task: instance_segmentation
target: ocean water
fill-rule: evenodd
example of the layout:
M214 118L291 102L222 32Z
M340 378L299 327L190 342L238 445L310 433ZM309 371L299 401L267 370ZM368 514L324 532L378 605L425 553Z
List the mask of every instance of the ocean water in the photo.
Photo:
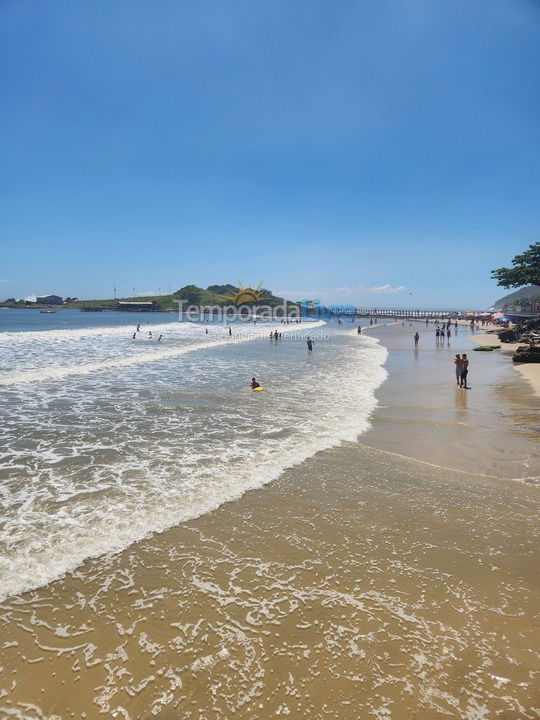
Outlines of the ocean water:
M278 477L282 471L321 450L355 438L369 427L369 417L376 404L375 390L385 380L386 350L373 338L358 335L353 327L313 321L287 326L277 322L233 323L233 338L221 324L178 322L175 315L130 316L114 313L89 314L65 311L45 316L33 311L3 311L0 315L0 501L2 509L0 528L0 596L6 596L39 587L78 567L85 559L123 550L133 542L210 511ZM254 374L266 389L253 394L248 383ZM269 341L268 334L277 327L283 334L282 341ZM305 335L315 337L315 352L307 352ZM133 341L133 330L140 319L141 331Z

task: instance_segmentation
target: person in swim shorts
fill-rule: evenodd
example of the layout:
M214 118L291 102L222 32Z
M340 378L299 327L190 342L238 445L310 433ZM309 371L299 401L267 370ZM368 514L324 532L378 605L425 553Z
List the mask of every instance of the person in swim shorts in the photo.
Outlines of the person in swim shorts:
M455 368L456 380L458 387L460 384L461 376L462 362L460 354L456 354L454 362L455 364Z
M462 354L461 376L460 379L460 387L467 389L467 381L469 362L466 354Z

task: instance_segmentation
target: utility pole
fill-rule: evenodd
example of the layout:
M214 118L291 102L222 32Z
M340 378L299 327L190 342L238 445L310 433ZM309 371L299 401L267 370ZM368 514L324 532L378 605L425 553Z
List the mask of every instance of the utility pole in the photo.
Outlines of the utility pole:
M133 297L135 297L135 288L133 287L132 289L133 293Z
M116 291L117 289L115 285L113 290L114 296L115 301L116 299Z

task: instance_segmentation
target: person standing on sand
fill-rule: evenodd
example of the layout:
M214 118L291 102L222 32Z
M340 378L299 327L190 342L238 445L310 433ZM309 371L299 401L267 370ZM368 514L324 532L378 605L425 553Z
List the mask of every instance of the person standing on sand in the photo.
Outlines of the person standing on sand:
M456 382L458 386L460 385L461 375L462 366L462 362L460 354L456 354L454 362L455 366Z
M420 337L418 332L416 332L414 336L414 340L415 346L416 347L418 346L419 338Z
M440 331L439 327L437 327L436 332L436 342L438 342L440 337Z
M447 331L447 337L449 343L451 336L451 331L449 325Z
M467 389L467 382L468 370L469 362L466 354L462 354L461 362L461 366L460 387L466 389Z

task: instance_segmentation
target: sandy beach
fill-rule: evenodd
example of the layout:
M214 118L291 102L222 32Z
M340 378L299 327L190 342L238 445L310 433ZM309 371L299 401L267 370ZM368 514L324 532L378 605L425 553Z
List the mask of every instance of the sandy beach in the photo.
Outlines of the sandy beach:
M530 363L516 363L513 367L519 374L529 382L535 395L540 398L540 364ZM496 334L484 332L473 336L472 340L479 345L500 344ZM500 352L504 354L513 354L522 343L501 343Z
M0 2L2 193L0 300L0 720L540 720L540 365L513 363L517 343L498 345L501 326L529 344L514 359L536 360L540 342L539 0L299 2L79 2Z
M448 342L436 346L432 327L397 325L369 329L388 349L388 379L377 391L379 404L371 419L371 429L352 442L321 452L282 473L278 480L199 518L135 544L120 553L86 561L77 571L38 590L2 602L0 717L55 719L111 717L131 718L329 718L395 720L449 718L474 720L499 717L508 720L538 717L539 630L538 531L538 401L503 353L471 353L470 390L456 389L452 354L472 351L475 340L464 327ZM416 352L411 338L417 327L422 337Z

